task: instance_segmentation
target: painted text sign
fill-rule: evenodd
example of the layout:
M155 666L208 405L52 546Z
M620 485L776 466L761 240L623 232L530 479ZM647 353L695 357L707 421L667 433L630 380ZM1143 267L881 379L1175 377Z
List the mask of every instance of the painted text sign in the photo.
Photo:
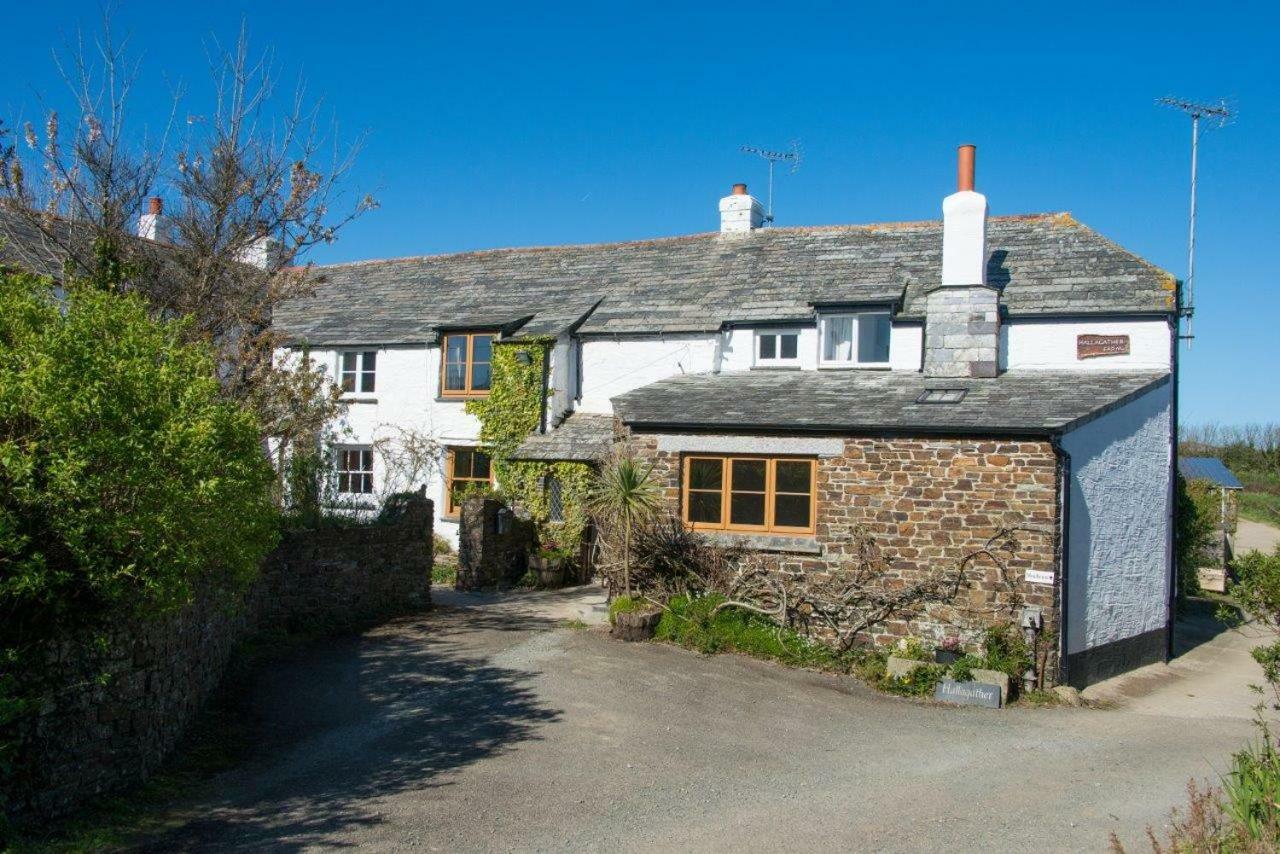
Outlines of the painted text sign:
M1025 579L1028 583L1047 585L1054 585L1055 573L1050 571L1038 570L1026 570L1025 575Z
M1083 359L1108 356L1125 355L1130 354L1130 335L1119 335L1082 334L1077 336L1077 359Z
M961 682L944 679L936 687L934 697L936 701L962 705L973 705L994 708L1001 708L1001 688L996 685L971 681Z

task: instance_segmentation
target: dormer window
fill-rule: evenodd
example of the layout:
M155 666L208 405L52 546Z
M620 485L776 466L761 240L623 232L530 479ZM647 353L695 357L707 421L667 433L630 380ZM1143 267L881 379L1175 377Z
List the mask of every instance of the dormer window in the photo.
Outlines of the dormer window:
M822 315L820 319L820 367L888 367L890 342L890 314L886 310L854 313Z
M343 394L370 393L375 392L376 366L377 351L345 351L340 354L340 383Z
M491 385L491 362L494 333L451 333L444 336L442 346L441 397L476 397L488 395Z
M755 366L760 367L793 367L799 365L799 331L760 330L755 335Z

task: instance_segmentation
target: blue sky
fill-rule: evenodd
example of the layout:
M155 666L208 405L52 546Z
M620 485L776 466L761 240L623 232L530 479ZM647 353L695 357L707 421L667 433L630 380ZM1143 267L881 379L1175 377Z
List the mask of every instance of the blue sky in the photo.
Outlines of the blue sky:
M996 214L1063 210L1180 277L1185 270L1189 122L1153 103L1161 95L1230 100L1241 117L1202 138L1196 342L1183 356L1183 421L1280 421L1280 371L1275 370L1280 291L1274 259L1280 237L1280 11L1275 3L949 3L501 4L223 2L177 6L125 1L116 5L115 25L141 63L134 110L139 122L164 123L170 89L180 80L188 91L182 114L201 114L210 97L205 47L213 39L233 41L243 19L256 46L271 49L286 80L301 74L350 139L367 134L350 189L373 192L382 205L314 258L321 261L422 254L486 247L634 239L711 230L717 226L716 202L736 180L764 193L765 164L738 151L743 143L777 148L799 139L806 158L798 173L780 175L774 203L779 225L852 223L935 218L954 181L954 145L978 144L978 183ZM65 98L49 52L81 27L92 33L102 15L99 3L19 4L6 12L6 62L0 65L0 114L11 123L39 116L39 95L56 106Z

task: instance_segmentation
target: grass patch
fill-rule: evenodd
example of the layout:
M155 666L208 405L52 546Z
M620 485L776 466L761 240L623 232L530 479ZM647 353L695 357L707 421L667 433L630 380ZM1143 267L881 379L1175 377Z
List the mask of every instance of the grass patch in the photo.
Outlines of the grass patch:
M674 597L663 614L655 633L656 638L705 653L735 652L780 662L790 666L846 673L850 671L852 659L763 617L734 608L714 612L717 605L724 601L723 597L713 595L696 598L682 596Z
M1253 491L1252 487L1246 485L1246 489L1238 495L1238 511L1240 516L1248 520L1280 527L1280 494L1260 491Z
M455 584L456 580L458 567L456 557L437 555L434 560L431 575L431 583L451 586Z
M589 628L589 625L584 621L580 619L567 619L561 621L557 624L559 628L578 630L584 630Z

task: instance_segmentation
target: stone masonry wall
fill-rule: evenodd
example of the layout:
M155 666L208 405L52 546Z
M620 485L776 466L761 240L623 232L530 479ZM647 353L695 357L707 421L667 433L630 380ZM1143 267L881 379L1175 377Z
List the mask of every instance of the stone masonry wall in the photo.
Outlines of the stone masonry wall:
M1042 607L1047 631L1058 632L1057 586L1027 583L1026 570L1057 571L1057 459L1049 442L988 439L904 438L845 438L841 455L818 458L816 535L808 538L719 534L719 539L744 545L772 571L810 576L840 575L853 559L860 530L873 537L891 578L909 584L940 565L952 566L980 547L1001 527L1019 527L1019 548L1007 563L1004 577L997 566L983 559L971 574L971 583L955 607L933 607L913 622L893 621L877 630L872 640L885 645L909 634L937 642L952 636L971 643L984 625L1004 619L1018 620L1023 604ZM635 434L630 440L638 455L652 462L670 511L680 513L681 453L659 450L655 434ZM1056 656L1051 656L1045 672L1056 673ZM769 439L758 440L763 454Z
M924 371L928 376L945 377L995 377L998 373L999 352L999 293L993 288L982 286L936 288L927 295L927 319L924 338Z
M528 568L528 554L537 541L535 528L529 520L518 515L498 500L476 496L463 500L459 520L459 563L455 586L459 590L475 590L506 586L517 582Z
M48 650L52 683L62 687L49 693L40 711L19 730L21 768L13 784L0 793L0 813L20 822L64 815L93 798L144 780L166 758L220 682L237 644L261 632L282 628L323 630L351 628L430 606L432 504L417 496L403 503L403 513L395 523L362 528L291 532L265 562L260 578L238 598L212 587L201 591L188 606L162 617L114 626L95 655L89 638L73 638Z

